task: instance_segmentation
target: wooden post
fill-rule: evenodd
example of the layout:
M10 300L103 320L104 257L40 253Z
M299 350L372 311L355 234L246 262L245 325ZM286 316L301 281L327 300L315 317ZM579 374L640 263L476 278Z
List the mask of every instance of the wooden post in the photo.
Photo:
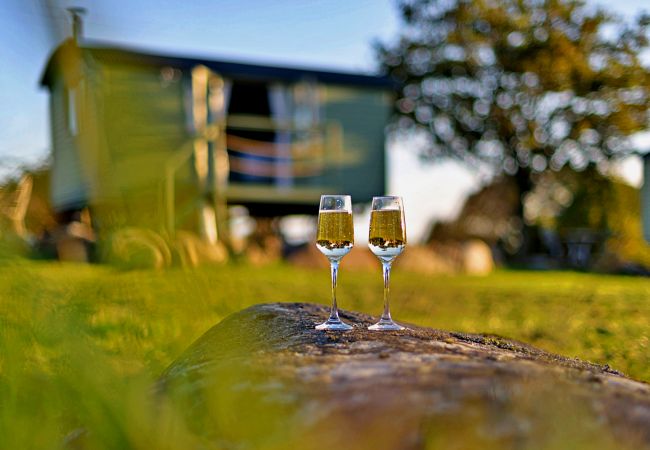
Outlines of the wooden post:
M226 85L223 79L215 73L211 73L209 84L209 105L212 124L210 137L212 144L212 178L213 206L215 211L217 232L218 239L228 247L230 247L229 224L226 193L229 174L229 160L227 151L226 128Z

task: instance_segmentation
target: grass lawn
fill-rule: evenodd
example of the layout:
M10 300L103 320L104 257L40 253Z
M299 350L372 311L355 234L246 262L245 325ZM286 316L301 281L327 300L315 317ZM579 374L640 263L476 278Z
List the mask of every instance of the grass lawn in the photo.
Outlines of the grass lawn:
M171 410L153 415L146 406L149 388L159 373L195 339L228 314L255 303L276 301L329 302L329 272L303 270L282 265L260 268L238 265L160 272L122 272L108 267L67 265L18 261L0 266L0 449L61 448L61 441L90 429L86 448L191 448L192 438L179 421L170 420ZM554 352L612 366L637 379L650 381L650 283L647 279L567 273L498 272L487 277L429 277L395 270L392 278L394 318L432 327L471 332L492 333L521 340ZM339 281L340 307L376 314L381 311L380 265L374 273L346 271L344 260Z

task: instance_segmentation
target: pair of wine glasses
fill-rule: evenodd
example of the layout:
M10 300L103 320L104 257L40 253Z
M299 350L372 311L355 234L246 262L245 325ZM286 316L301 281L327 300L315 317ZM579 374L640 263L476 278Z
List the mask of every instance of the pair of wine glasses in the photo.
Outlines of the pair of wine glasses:
M316 247L330 260L332 289L332 306L328 320L316 326L318 330L349 330L353 327L340 320L337 306L336 291L338 270L340 261L354 247L354 233L351 198L349 195L322 195L320 202ZM405 329L392 321L389 304L389 289L391 265L395 258L402 253L406 245L406 234L402 197L384 196L373 198L369 230L369 248L380 260L383 270L384 294L384 310L379 322L368 327L369 330L388 331Z

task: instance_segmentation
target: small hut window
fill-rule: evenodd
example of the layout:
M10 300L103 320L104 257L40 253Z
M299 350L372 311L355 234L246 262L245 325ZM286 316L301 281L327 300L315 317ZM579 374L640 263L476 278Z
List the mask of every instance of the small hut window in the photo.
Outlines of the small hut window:
M77 88L70 88L66 90L66 99L67 123L69 132L71 136L76 136L78 132L77 109Z

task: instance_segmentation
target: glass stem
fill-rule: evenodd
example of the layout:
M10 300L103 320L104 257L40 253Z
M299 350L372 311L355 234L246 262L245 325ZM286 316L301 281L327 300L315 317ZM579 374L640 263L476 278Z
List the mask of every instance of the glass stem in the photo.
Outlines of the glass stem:
M389 299L390 287L389 289L390 279L390 273L392 261L382 261L383 276L384 286L384 310L380 321L392 321L390 312Z
M332 303L329 321L340 321L338 313L336 294L337 281L337 277L339 264L339 260L332 259L330 260L331 272L331 279L332 285L331 289L332 293Z

